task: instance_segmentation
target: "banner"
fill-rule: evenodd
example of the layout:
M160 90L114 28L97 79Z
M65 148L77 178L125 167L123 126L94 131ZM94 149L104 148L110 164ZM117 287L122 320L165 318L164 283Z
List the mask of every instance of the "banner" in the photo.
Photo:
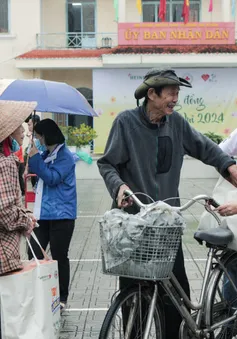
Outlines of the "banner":
M118 23L118 42L119 46L126 46L163 45L212 45L235 44L235 22L213 22L209 23L195 22L182 23L178 22L168 22L148 23L142 22L144 23Z
M237 72L237 68L212 68L208 69L176 69L177 75L186 79L192 83L193 88L189 88L181 87L178 104L175 109L195 128L202 133L209 132L214 132L226 138L237 126L237 89L236 84ZM103 153L104 149L112 123L119 112L136 107L136 101L134 97L134 93L137 87L141 84L148 69L95 69L93 72L93 101L94 107L99 115L99 118L94 119L94 126L98 135L95 141L95 153ZM141 99L140 104L143 104Z

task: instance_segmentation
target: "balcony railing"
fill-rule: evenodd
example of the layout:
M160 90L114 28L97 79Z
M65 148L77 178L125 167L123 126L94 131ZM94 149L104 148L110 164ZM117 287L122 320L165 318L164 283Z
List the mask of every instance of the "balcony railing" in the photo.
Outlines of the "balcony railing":
M117 33L92 33L90 32L86 33L69 32L65 33L43 33L37 34L37 49L65 49L69 48L76 49L86 49L107 48L111 48L117 46L118 42Z

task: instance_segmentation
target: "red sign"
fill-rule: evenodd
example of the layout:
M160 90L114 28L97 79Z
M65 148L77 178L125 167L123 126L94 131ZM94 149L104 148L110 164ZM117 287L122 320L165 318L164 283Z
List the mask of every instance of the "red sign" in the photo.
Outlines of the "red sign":
M235 22L212 23L198 22L198 23L190 22L186 24L174 22L170 23L164 22L166 23L118 23L118 38L120 46L127 46L136 45L140 46L149 45L209 45L235 44Z

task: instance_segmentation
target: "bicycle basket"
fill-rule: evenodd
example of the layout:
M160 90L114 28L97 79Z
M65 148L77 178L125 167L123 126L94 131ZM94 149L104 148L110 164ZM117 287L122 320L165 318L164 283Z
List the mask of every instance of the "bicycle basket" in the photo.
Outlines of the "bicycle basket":
M100 228L102 259L102 267L103 273L112 275L148 280L160 280L169 278L172 272L177 253L181 242L181 238L183 233L184 223L180 215L171 213L172 214L165 215L166 221L165 223L160 214L158 220L150 226L149 222L154 221L154 217L151 221L151 215L147 218L143 218L143 225L138 221L139 231L134 237L134 230L128 234L129 225L123 225L123 221L119 223L119 233L120 237L118 241L124 241L125 237L126 250L115 253L114 242L104 245L104 235L105 229L103 223L100 223ZM169 223L167 222L167 218L171 218ZM125 222L129 222L129 218ZM137 228L136 224L133 228ZM124 226L126 230L122 230ZM139 218L142 216L138 214ZM111 259L113 264L111 266Z

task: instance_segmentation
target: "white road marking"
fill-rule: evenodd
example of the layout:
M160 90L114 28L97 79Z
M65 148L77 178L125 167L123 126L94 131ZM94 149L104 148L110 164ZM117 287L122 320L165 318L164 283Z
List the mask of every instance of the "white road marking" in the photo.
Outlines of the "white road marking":
M67 308L65 309L64 310L64 311L71 312L81 312L96 311L106 311L109 309L107 308Z
M196 258L192 259L184 259L184 261L205 261L208 259L204 258Z
M104 216L102 215L77 215L77 219L80 218L100 218Z
M70 262L101 262L101 259L70 259Z
M76 216L78 217L76 218L100 218L104 216L102 215L85 215L81 214ZM198 219L202 216L201 215L197 215L187 214L185 215L184 213L184 220L186 216L188 218L193 217L194 219Z
M70 262L101 262L101 259L70 259ZM183 259L188 262L191 261L205 261L208 259L202 258L196 258L192 259Z

